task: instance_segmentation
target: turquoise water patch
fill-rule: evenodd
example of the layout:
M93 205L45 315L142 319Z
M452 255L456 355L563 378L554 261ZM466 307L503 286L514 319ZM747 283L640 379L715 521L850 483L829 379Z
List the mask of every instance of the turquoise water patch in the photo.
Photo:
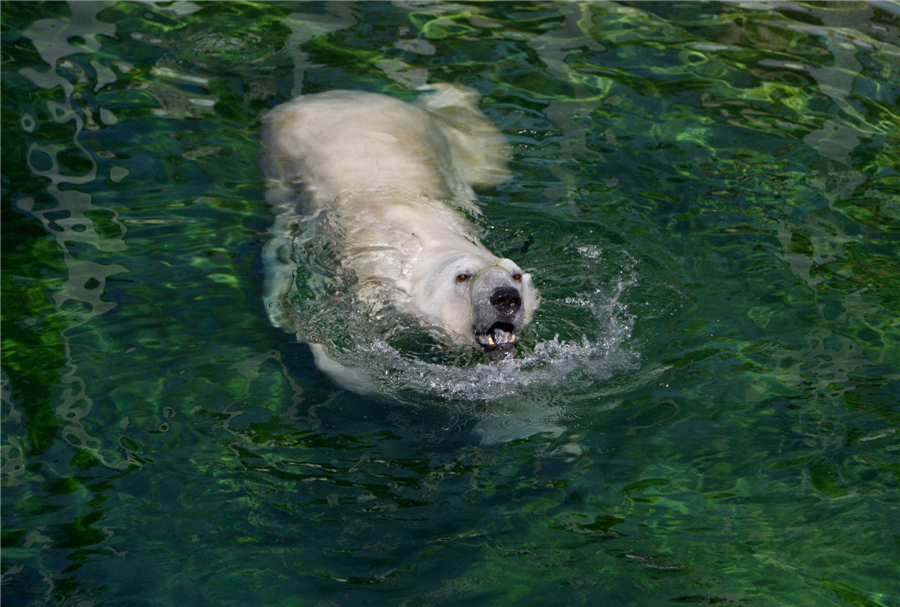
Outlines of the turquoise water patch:
M170 3L2 3L2 546L3 602L12 605L606 605L899 606L900 556L898 426L900 422L900 180L897 170L900 17L894 3ZM417 85L456 82L479 91L484 112L512 143L512 181L480 194L485 244L532 272L543 299L516 359L495 362L372 339L354 352L393 398L367 398L340 390L315 368L309 348L269 323L264 305L262 251L272 219L259 166L261 115L298 94L348 88L412 99ZM353 334L352 324L315 327Z

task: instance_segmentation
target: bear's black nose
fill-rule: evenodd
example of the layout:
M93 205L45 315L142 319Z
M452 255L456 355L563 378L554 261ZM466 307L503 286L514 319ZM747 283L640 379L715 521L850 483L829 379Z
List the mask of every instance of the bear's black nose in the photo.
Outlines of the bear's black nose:
M521 296L518 290L513 287L501 287L494 292L490 298L490 302L498 311L509 314L515 313L521 305Z

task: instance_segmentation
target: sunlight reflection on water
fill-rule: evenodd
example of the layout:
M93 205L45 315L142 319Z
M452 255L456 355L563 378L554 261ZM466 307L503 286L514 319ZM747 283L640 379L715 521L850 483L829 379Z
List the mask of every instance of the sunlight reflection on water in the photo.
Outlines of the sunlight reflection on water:
M892 531L897 517L898 342L896 116L900 38L895 5L881 2L577 3L4 3L4 157L3 346L3 599L24 604L365 604L587 604L898 605ZM371 371L390 403L342 392L315 370L308 349L266 323L259 257L270 218L257 165L259 116L297 93L359 87L409 99L412 87L433 80L467 83L482 92L486 112L512 141L514 180L484 197L486 245L526 260L545 298L516 359L488 362L417 343L418 334L348 336L355 309L297 299L298 310L350 360ZM333 288L315 262L302 265L318 296Z

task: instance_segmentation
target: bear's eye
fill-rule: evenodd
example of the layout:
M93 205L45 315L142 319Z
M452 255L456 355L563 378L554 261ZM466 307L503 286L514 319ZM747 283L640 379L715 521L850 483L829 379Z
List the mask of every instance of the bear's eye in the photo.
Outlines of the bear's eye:
M457 282L460 283L468 281L471 277L471 275L469 274L461 273L463 274L459 274L456 278Z
M521 281L522 277L522 275L521 273L517 273L512 275L513 280L517 281L517 282Z

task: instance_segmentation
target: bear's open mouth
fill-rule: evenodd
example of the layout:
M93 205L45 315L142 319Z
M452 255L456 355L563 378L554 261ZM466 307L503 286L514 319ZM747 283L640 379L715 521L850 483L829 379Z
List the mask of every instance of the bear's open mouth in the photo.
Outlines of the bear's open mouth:
M490 352L497 350L504 351L512 351L516 349L518 337L515 333L515 328L511 323L496 322L486 332L482 333L476 332L474 336L476 341L485 351Z

